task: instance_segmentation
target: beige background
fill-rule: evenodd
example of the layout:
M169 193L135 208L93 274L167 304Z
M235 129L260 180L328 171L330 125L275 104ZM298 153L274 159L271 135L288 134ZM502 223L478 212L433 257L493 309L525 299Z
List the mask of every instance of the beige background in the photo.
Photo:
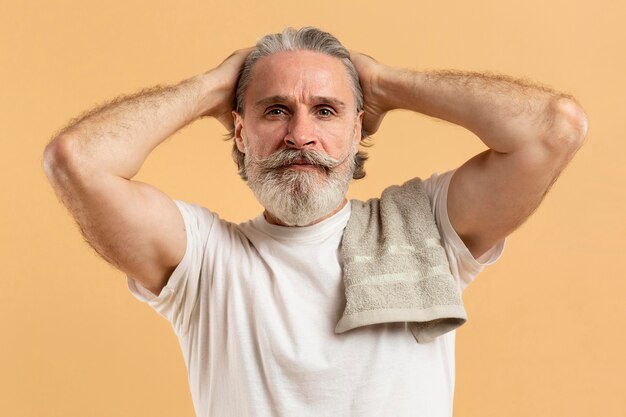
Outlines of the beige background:
M388 64L413 68L447 68L496 71L537 80L577 96L589 115L590 131L587 142L531 220L509 238L503 258L479 277L464 294L470 321L458 331L455 417L521 416L618 417L626 416L626 337L625 276L622 264L626 256L625 111L626 107L625 3L614 1L470 1L426 2L397 0L345 2L318 0L313 2L169 1L0 1L0 76L1 159L0 251L4 273L0 285L0 415L16 417L89 416L193 416L193 411L179 345L167 322L131 296L121 273L106 264L85 244L72 220L56 199L41 169L42 150L52 134L78 113L112 97L158 83L172 83L211 68L233 50L253 43L262 35L289 26L316 25L337 35L349 48L363 51ZM150 156L136 179L156 185L172 197L204 205L237 223L257 214L260 208L237 175L219 123L207 119L191 126L162 145ZM366 178L353 186L350 197L365 198L377 195L387 185L454 168L485 147L478 139L464 129L415 114L399 112L389 115L375 138Z

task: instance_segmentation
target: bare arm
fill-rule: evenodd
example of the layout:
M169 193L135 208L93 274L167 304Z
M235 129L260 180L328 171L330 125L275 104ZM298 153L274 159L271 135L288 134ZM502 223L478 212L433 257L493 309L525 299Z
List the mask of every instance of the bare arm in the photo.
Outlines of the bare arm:
M363 85L366 104L364 127L370 133L377 129L387 111L403 108L435 117L463 126L477 135L490 149L475 156L458 168L451 181L448 197L448 213L452 225L474 256L478 257L524 222L538 206L552 184L582 144L587 131L587 122L585 114L573 98L531 83L499 75L451 71L418 72L386 67L363 55L355 54L353 58Z
M214 116L227 125L232 122L231 113L235 84L239 69L248 51L243 50L231 56L214 70L198 75L172 86L158 86L130 96L121 97L76 119L49 143L44 153L44 170L57 194L76 220L86 240L106 260L138 281L158 295L184 254L186 241L183 219L173 201L153 186L132 180L151 151L171 135L186 125L203 116Z

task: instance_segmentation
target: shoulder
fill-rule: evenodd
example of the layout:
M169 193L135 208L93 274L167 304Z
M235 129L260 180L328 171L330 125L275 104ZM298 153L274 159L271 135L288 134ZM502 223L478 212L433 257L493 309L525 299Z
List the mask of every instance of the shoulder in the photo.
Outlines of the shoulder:
M447 193L451 178L455 171L455 169L440 174L438 173L434 173L429 177L421 181L423 187L431 202L431 206L442 201L442 199L447 200Z
M219 216L205 207L198 204L188 202L180 200L174 200L174 201L185 221L185 225L200 229L210 229L214 223L220 221Z
M469 250L451 224L448 214L448 192L451 179L456 169L452 169L443 173L434 173L428 178L423 180L422 184L431 204L431 208L453 271L454 275L459 277L462 289L472 281L479 272L483 270L485 266L493 264L501 257L505 244L504 239L499 242L478 258L474 258Z
M210 247L212 243L218 245L241 240L243 236L239 225L222 219L218 214L201 205L178 200L174 200L184 220L188 244L189 242L196 246L206 246Z
M167 313L168 320L173 319L168 315L172 312L167 310L172 302L171 298L180 293L184 286L185 292L198 287L202 275L210 274L215 264L225 257L220 255L237 243L241 235L236 225L221 219L218 214L199 204L187 202L182 200L173 200L184 221L184 231L186 238L186 245L183 257L168 279L164 288L158 296L151 293L131 277L127 275L130 291L143 302L150 302L152 306Z

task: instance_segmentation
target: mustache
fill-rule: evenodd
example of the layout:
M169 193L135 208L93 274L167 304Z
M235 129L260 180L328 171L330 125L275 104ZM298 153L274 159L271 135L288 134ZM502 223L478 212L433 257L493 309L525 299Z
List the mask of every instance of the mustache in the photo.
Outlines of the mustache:
M305 163L322 168L328 172L340 165L343 161L335 159L319 151L307 149L299 150L285 148L278 151L268 157L254 160L255 164L264 171L271 171L298 163L299 164Z

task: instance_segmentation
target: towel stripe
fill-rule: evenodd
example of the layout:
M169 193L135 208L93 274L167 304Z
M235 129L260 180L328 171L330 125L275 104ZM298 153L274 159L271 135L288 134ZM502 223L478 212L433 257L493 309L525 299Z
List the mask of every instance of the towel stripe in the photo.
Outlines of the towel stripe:
M350 278L346 278L345 283L350 288L355 286L366 285L376 285L394 283L403 281L410 282L420 281L424 279L437 277L441 275L452 278L450 272L448 265L439 265L434 267L431 267L423 271L416 271L397 273L384 274L369 276L362 276Z
M344 261L346 265L354 263L366 263L387 255L412 255L426 250L432 248L437 249L442 247L439 239L434 238L430 238L412 245L387 245L381 248L379 252L375 255L356 255L346 256Z

